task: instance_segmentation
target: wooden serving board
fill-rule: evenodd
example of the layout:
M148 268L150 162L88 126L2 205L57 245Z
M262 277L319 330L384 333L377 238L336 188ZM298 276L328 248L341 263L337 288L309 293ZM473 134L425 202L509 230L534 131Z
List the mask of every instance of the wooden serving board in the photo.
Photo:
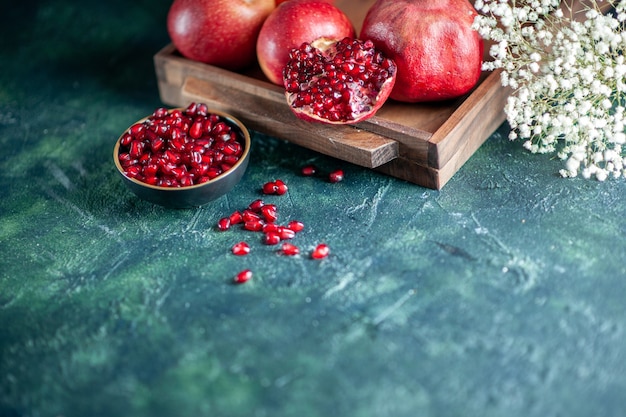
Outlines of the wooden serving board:
M483 74L479 83L471 93L457 100L435 103L411 104L388 100L375 116L357 125L329 125L302 121L295 117L286 103L284 89L269 82L258 67L239 73L183 58L170 43L156 54L154 60L161 100L168 105L185 106L192 101L201 101L214 108L233 114L250 128L348 162L374 169L428 188L441 189L446 183L505 119L503 108L509 93L507 89L501 87L498 72ZM367 10L374 0L337 0L336 4L351 18L358 32Z

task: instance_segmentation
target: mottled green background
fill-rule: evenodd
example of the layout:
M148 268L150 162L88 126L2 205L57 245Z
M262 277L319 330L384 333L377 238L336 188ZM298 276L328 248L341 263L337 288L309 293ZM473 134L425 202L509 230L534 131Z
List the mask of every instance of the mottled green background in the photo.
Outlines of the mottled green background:
M160 105L151 56L169 42L164 25L169 1L57 1L14 2L0 13L0 188L0 416L136 416L313 417L496 416L522 417L626 416L626 261L625 182L559 179L560 160L527 154L518 143L508 141L504 124L441 191L428 190L258 134L254 134L253 155L245 178L230 195L195 210L167 210L142 202L130 194L116 175L111 155L115 139L128 125ZM278 255L257 236L237 229L222 234L214 229L217 219L259 197L261 184L279 177L290 186L288 195L265 198L279 206L280 221L300 219L307 227L295 240L305 254L294 259ZM320 178L302 178L298 168L312 162L325 171L340 167L346 171L345 181L333 185ZM331 257L315 262L305 255L321 240L332 246ZM255 279L242 287L230 284L235 273L246 267L255 270ZM247 239L253 252L243 259L229 253L231 244Z

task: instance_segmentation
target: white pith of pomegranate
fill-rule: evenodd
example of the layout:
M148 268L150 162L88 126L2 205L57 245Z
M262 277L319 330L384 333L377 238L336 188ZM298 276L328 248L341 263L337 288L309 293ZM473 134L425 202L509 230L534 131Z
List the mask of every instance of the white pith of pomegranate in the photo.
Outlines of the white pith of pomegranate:
M290 58L283 72L283 77L287 101L292 111L301 119L334 124L349 124L361 122L374 115L388 98L396 79L396 64L375 48L373 42L349 38L345 38L339 41L320 39L310 43L305 43L299 48L290 51Z

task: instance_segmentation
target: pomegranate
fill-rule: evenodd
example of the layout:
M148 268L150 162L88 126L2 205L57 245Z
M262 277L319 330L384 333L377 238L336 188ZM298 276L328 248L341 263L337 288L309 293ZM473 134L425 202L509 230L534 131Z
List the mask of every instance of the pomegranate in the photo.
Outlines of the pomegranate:
M483 42L479 34L471 28L477 12L468 0L377 0L367 13L360 34L360 39L369 39L390 58L394 60L397 66L397 79L390 98L405 102L419 102L444 100L458 97L470 91L476 84L480 76L483 51Z
M305 43L299 48L291 51L284 73L285 94L291 109L299 118L311 121L319 121L333 124L356 123L373 116L388 98L396 79L396 65L375 48L373 42L349 38L345 38L337 42L321 39L310 43Z
M233 70L241 69L253 63L256 57L255 51L257 36L264 21L275 8L275 0L174 0L169 10L167 18L167 29L172 42L182 55L190 59Z
M272 83L283 86L283 69L289 59L289 52L306 42L311 42L320 38L326 38L336 40L355 36L354 28L349 18L337 7L324 0L289 0L279 5L267 18L262 26L257 39L256 49L258 62L263 72Z

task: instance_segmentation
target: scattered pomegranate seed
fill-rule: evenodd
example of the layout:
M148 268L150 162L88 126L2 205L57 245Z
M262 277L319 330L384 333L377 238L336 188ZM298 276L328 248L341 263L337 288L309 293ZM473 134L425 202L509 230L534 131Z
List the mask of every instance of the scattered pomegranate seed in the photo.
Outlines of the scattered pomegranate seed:
M283 195L287 192L288 188L286 184L282 180L278 179L277 180L265 183L262 188L263 194L270 194Z
M268 182L264 184L262 188L263 193L266 194L270 195L271 194L275 194L277 190L277 186L276 186L275 182Z
M278 231L279 237L280 235L281 240L286 240L293 239L295 236L295 232L292 230L286 227L280 227Z
M264 225L261 221L257 220L251 220L245 222L243 228L249 231L250 231L259 232L257 231L262 231Z
M288 223L287 227L291 230L297 233L303 230L304 229L304 225L303 223L299 221L293 220Z
M307 165L303 167L302 167L301 171L303 176L312 176L316 174L317 173L317 169L316 166L312 165Z
M274 223L267 223L263 225L263 227L262 231L265 233L274 232L278 232L280 228L281 227Z
M220 231L225 231L229 229L231 225L231 222L229 218L225 217L218 220L217 227Z
M266 232L264 238L263 242L268 245L275 245L279 243L280 243L281 239L280 235L276 232Z
M239 211L235 211L229 216L230 224L232 225L239 224L243 222L243 217L241 212Z
M249 245L245 242L242 241L235 244L232 248L232 252L234 255L241 256L248 255L246 254L250 253L250 249Z
M288 187L287 186L282 180L278 179L275 181L276 189L275 193L278 195L283 195L288 191Z
M283 254L289 256L293 256L297 255L301 252L300 251L298 247L290 243L283 243L281 247L281 250Z
M244 230L263 233L262 243L269 245L277 245L284 241L292 239L305 227L301 221L291 220L285 225L277 224L277 205L269 203L265 203L262 199L256 199L249 204L246 209L233 211L228 217L221 218L218 222L218 230L227 230L236 224L241 224ZM287 256L300 255L300 247L288 242L283 242L278 252ZM233 255L244 256L250 253L251 249L247 242L243 241L234 244L231 248ZM327 257L330 251L327 245L319 243L309 256L313 259L321 259ZM234 279L235 283L244 283L251 279L252 274L251 270L247 269L240 272ZM280 180L275 180L273 184L278 183L280 189L287 186Z
M248 281L252 278L253 274L251 270L249 269L245 269L240 272L235 276L234 281L237 284L242 284Z
M265 204L263 200L262 199L258 199L250 203L250 204L248 208L254 212L256 213L260 212L262 208Z
M322 243L322 244L317 245L313 252L312 251L311 257L314 259L322 259L328 256L330 252L330 247L329 249L328 245Z
M337 169L329 174L329 181L332 183L336 183L341 182L344 178L344 174L343 170L339 169Z
M259 221L262 217L257 213L249 209L245 209L242 214L242 218L244 222L255 221Z
M277 209L276 205L272 204L267 204L261 208L261 213L265 221L269 223L274 223L277 219L278 218L277 213Z

